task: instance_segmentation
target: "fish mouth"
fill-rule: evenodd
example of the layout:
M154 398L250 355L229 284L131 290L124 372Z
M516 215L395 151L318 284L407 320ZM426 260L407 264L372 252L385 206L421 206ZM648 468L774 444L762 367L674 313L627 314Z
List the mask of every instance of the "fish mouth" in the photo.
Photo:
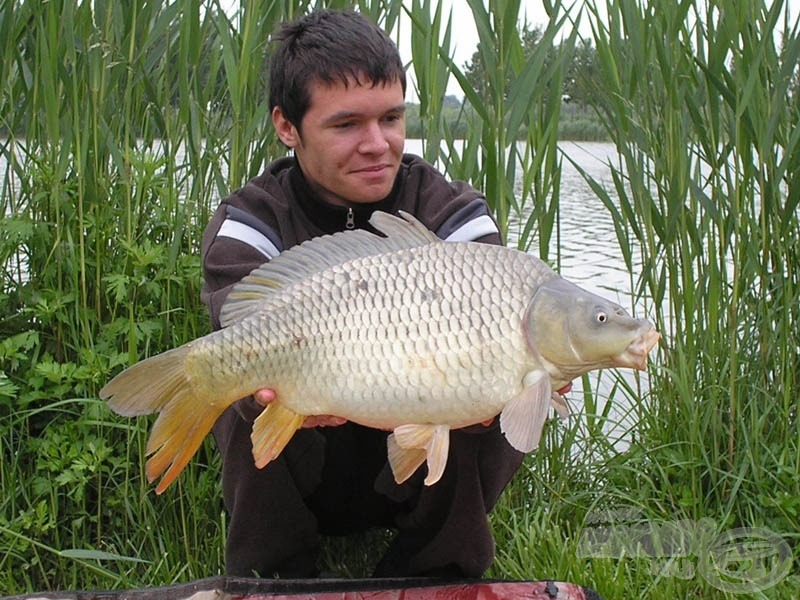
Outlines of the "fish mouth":
M650 326L648 330L639 336L621 353L612 358L615 367L625 367L645 371L647 367L647 357L650 351L654 348L661 337L660 333L656 331L654 327Z

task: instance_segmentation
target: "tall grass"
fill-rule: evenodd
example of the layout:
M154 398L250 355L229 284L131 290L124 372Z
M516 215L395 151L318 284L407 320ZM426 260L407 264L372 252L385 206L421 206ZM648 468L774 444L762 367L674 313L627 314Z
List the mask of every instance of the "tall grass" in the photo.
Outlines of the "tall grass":
M217 2L184 0L112 3L60 0L45 3L0 0L0 153L10 166L0 183L0 490L0 590L10 593L44 589L152 587L221 573L226 519L220 500L218 456L209 443L174 488L157 498L141 476L148 422L117 419L96 398L99 387L122 366L204 334L209 327L199 300L199 241L214 204L280 153L267 116L264 62L269 34L280 21L315 6L348 6L354 3L246 0L232 16ZM623 452L602 435L610 408L599 408L588 386L579 418L548 426L544 448L530 457L492 515L499 552L491 576L566 579L593 586L607 597L679 597L716 595L719 590L697 574L684 578L646 558L586 558L580 543L598 510L632 510L647 522L712 519L721 530L762 526L782 535L796 551L800 510L798 430L798 209L800 168L797 73L800 44L797 24L784 21L783 3L717 1L704 4L610 0L602 7L590 1L587 14L601 61L594 105L618 151L611 182L588 180L614 219L621 253L633 273L637 252L645 265L636 291L666 337L647 395L629 407L629 444ZM408 17L426 157L484 190L510 242L558 265L560 167L557 133L565 68L577 36L562 2L547 2L550 19L532 56L525 57L518 24L520 2L467 2L480 37L478 56L487 73L486 89L474 91L452 56L455 19L430 1L364 0L356 5L392 32ZM464 138L457 139L440 118L448 77L458 80L466 97ZM764 593L790 598L799 584L795 576ZM621 379L613 384L615 396L630 401L640 394Z
M639 289L666 336L661 368L653 372L651 393L637 427L636 442L608 474L614 485L597 496L604 505L633 506L651 520L712 519L720 530L763 527L779 534L797 550L800 446L797 412L800 357L800 289L796 265L799 234L797 181L800 139L797 68L800 51L800 25L789 19L783 2L686 2L648 4L632 0L616 0L605 3L606 21L599 19L599 6L590 4L594 40L600 60L600 79L594 105L618 151L610 185L586 177L613 217L621 253L632 268L634 249L641 253L643 268ZM791 597L791 585L781 588Z
M631 0L608 3L608 23L593 30L606 86L598 87L597 106L617 147L619 163L613 166L614 187L611 194L592 182L615 219L621 249L640 248L645 266L639 292L647 296L667 338L663 369L656 372L657 406L645 420L643 433L655 447L649 449L648 463L654 459L653 452L680 452L684 464L660 464L657 484L682 486L686 501L666 509L684 511L695 520L711 512L726 525L763 523L791 536L798 534L794 500L755 512L765 499L763 489L780 489L787 498L798 498L798 478L787 476L800 459L796 415L800 336L800 289L796 264L799 239L797 171L793 166L800 156L797 67L800 56L800 25L784 21L784 3L709 3L705 8L690 2L664 4L656 11ZM623 253L630 267L632 253Z
M207 320L198 302L200 280L199 239L215 200L255 171L274 142L267 124L261 61L270 28L282 15L278 2L248 2L240 22L233 22L216 3L176 2L95 3L67 0L44 3L0 1L3 56L0 83L0 111L4 136L2 152L11 169L3 175L1 258L3 308L0 392L3 418L2 471L0 590L10 591L41 588L101 587L202 576L220 568L222 522L215 477L199 472L189 486L205 481L206 492L192 494L185 490L165 502L155 503L139 474L144 423L118 422L95 400L98 387L120 366L207 332ZM177 558L205 545L208 549L204 566Z

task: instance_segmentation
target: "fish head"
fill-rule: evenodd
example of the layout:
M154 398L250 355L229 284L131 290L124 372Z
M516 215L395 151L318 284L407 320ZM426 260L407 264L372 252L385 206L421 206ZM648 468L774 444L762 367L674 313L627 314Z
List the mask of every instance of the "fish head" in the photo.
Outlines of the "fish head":
M623 367L646 370L648 352L658 343L660 335L649 321L632 317L622 306L585 290L561 278L557 277L538 287L525 315L524 328L528 343L532 350L558 369L568 380L595 369L610 367Z

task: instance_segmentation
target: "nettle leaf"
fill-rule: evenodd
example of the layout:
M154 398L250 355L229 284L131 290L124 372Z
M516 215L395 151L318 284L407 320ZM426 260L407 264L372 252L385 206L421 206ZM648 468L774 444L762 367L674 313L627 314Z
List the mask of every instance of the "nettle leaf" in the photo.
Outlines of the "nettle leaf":
M29 361L30 351L39 344L39 334L35 331L25 331L0 341L0 365L6 366L13 372L18 368L21 362L25 362Z
M34 370L39 374L46 378L49 382L58 383L64 381L69 381L73 378L78 366L74 363L70 362L66 363L60 363L49 361L43 361L36 364Z
M71 484L79 481L83 478L78 477L77 472L68 470L59 474L55 479L59 486L63 486Z
M5 372L0 371L0 398L5 398L12 399L16 397L18 392L20 388L9 379Z
M103 281L107 286L109 293L114 297L114 301L120 303L124 302L128 297L128 291L130 287L130 277L123 273L115 273L103 277Z
M0 248L6 248L9 250L16 250L22 244L27 242L33 235L37 225L33 220L26 216L13 215L5 217L2 221L2 228L0 228Z

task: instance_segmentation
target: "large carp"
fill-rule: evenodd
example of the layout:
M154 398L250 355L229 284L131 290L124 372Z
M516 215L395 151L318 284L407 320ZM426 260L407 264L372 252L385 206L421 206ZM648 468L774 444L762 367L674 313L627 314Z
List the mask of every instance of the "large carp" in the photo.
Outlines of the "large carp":
M607 367L646 368L647 355L660 337L648 320L630 318L623 308L567 282L536 257L506 247L469 242L443 242L412 217L375 213L370 221L386 238L361 229L313 239L286 251L251 274L232 289L221 312L223 329L133 365L115 377L99 392L114 411L128 416L159 412L148 443L146 473L150 482L164 474L155 491L163 493L192 457L220 414L234 402L262 388L273 388L278 394L254 422L252 434L254 460L260 468L278 456L308 415L334 415L374 428L390 429L388 456L396 481L402 482L427 460L427 485L437 482L446 466L450 430L486 421L499 414L501 429L512 447L527 453L537 446L551 402L563 411L563 398L552 392L587 371Z

